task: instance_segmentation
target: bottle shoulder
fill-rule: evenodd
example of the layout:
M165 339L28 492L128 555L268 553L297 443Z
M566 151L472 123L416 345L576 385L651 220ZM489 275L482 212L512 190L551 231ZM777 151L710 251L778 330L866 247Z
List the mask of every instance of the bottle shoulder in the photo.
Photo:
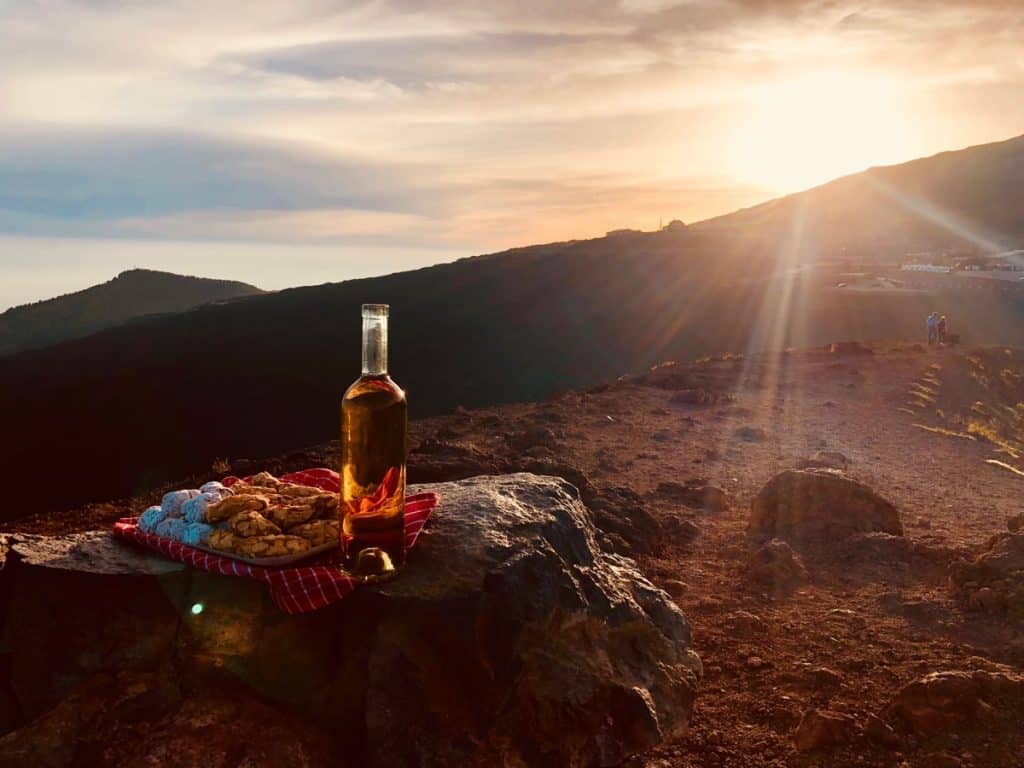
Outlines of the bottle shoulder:
M375 399L385 399L391 402L406 402L406 396L404 391L388 374L378 375L372 375L366 374L361 376L349 386L344 395L343 400L349 400L371 396Z

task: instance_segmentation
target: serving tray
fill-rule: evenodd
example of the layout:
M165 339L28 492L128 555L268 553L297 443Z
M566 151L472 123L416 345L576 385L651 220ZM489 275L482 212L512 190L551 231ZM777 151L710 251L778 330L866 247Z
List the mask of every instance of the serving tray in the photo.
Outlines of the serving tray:
M305 561L320 555L340 549L340 542L332 542L315 547L305 552L295 554L261 558L248 558L234 553L197 545L183 545L220 557L228 558L254 566L267 567L275 567L286 566Z

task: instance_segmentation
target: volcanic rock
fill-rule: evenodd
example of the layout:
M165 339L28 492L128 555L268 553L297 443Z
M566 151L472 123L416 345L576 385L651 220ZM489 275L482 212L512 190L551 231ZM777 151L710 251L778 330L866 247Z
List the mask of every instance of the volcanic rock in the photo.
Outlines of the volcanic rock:
M897 508L873 491L870 487L838 471L819 469L815 470L787 470L777 475L768 482L754 499L747 531L748 539L755 544L777 537L795 543L824 543L841 541L857 533L881 532L897 536L904 535Z
M1009 532L1014 533L1022 532L1024 528L1024 512L1012 516L1007 519L1007 528Z
M890 563L907 560L913 552L913 543L903 536L874 531L867 533L856 533L850 536L843 542L844 548L844 555L848 558L859 559L879 563Z
M494 458L483 453L471 445L464 445L428 438L413 450L410 455L407 471L409 481L415 483L444 482L482 475L494 474L504 469Z
M662 544L662 527L658 520L648 511L641 497L629 487L607 487L594 490L585 495L586 504L593 516L594 523L607 534L615 534L627 542L629 553L649 554Z
M748 555L745 567L747 580L754 586L776 597L782 596L807 583L809 575L801 559L786 542L773 538Z
M794 744L799 752L808 752L831 749L850 740L854 729L854 719L848 715L826 710L812 709L805 712L794 733Z
M980 671L947 671L931 673L903 687L882 713L882 718L894 724L902 730L926 737L957 731L965 726L992 719L1000 714L1024 706L1024 676Z
M869 714L866 719L864 731L866 736L873 741L887 748L896 748L900 743L900 739L898 735L890 725L874 714Z
M542 446L550 448L556 444L557 434L550 428L542 426L532 426L523 431L506 435L506 441L511 449L515 451L524 451L534 447Z
M698 538L701 534L701 529L695 522L677 515L669 515L664 521L663 527L673 540L679 543L686 544L691 542Z
M190 752L172 734L183 723L201 723L208 690L224 692L219 701L263 700L282 724L301 720L309 732L295 731L305 745L326 737L351 760L378 766L613 765L683 731L690 715L701 671L685 618L664 593L642 577L631 561L600 551L591 519L573 488L559 479L520 474L436 485L443 502L397 581L358 591L337 605L303 616L286 616L273 607L261 583L181 569L159 575L137 561L118 573L89 574L85 559L65 554L56 541L15 537L11 599L2 623L13 677L8 681L28 719L56 712L53 728L22 727L0 744L10 756L44 754L66 720L53 765L73 765L136 747L131 764L163 762L173 753L181 767L223 762L220 744L210 731L231 713L211 714L211 727L190 735ZM84 709L66 698L89 680L102 681L98 702L126 701L124 675L166 675L170 669L180 692L126 713L116 705ZM239 713L230 758L261 764L259 749L245 750L246 736L255 744L266 744L258 715ZM305 758L266 752L279 765L322 765L313 745ZM139 561L136 550L111 544Z
M767 634L768 630L768 626L766 622L755 614L741 610L729 614L725 619L725 626L732 634L738 637L758 637Z
M693 479L681 483L669 481L659 483L654 493L659 498L685 505L692 508L714 513L719 513L727 509L729 505L729 498L725 491L717 486L711 485L702 479Z
M819 451L810 458L801 460L796 465L797 469L829 469L846 470L850 464L850 460L842 453L835 451Z
M768 433L762 427L742 426L735 430L734 434L738 438L746 442L765 442L768 438Z
M1007 612L1019 617L1024 617L1024 533L995 535L988 543L985 550L970 563L956 570L952 577L954 585L970 608L991 613Z

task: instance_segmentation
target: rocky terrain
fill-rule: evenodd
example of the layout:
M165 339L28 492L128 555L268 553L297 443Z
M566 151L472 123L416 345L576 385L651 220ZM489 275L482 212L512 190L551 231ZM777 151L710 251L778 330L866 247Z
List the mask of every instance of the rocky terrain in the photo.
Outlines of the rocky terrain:
M1024 766L1024 462L1019 461L1022 355L1009 349L929 350L914 344L872 346L850 343L773 355L723 355L684 365L669 364L589 390L566 392L543 402L467 410L412 423L411 481L440 482L481 475L523 471L565 478L579 490L603 552L635 559L640 572L682 608L704 671L688 729L672 732L627 762L632 768L784 766ZM49 534L97 528L152 501L150 496L23 519L6 527L24 534ZM196 480L266 468L276 472L337 461L331 444L272 459L227 459Z

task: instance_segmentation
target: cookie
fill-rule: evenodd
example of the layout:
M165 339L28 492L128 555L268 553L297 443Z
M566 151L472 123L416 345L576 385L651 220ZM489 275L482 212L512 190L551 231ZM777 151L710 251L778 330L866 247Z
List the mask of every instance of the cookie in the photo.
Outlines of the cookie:
M322 519L296 526L289 530L289 534L300 536L310 542L311 547L315 548L330 543L339 544L340 520L326 520Z
M268 472L263 471L249 478L246 482L251 486L275 488L282 485L281 481Z
M280 534L282 530L259 512L250 510L237 513L229 519L228 524L232 532L241 537L246 538Z
M335 519L340 519L339 502L339 498L338 494L326 493L321 493L312 498L312 504L314 511L314 517L318 518Z
M277 493L283 496L293 498L303 498L316 496L322 493L321 489L315 487L291 483L281 483L276 489Z
M286 506L275 506L270 508L265 514L274 524L283 529L287 529L307 522L315 517L315 512L312 506L308 504L302 505L293 504Z
M208 506L206 512L206 521L211 524L225 521L239 513L250 511L261 512L269 507L270 503L269 499L264 495L249 493L236 493Z
M236 554L249 558L260 558L277 557L287 555L301 554L308 551L311 547L310 542L302 537L289 535L270 535L258 537L239 539L234 550Z
M237 544L240 540L234 533L229 530L218 529L211 532L207 541L207 547L221 551L230 552L234 552Z

